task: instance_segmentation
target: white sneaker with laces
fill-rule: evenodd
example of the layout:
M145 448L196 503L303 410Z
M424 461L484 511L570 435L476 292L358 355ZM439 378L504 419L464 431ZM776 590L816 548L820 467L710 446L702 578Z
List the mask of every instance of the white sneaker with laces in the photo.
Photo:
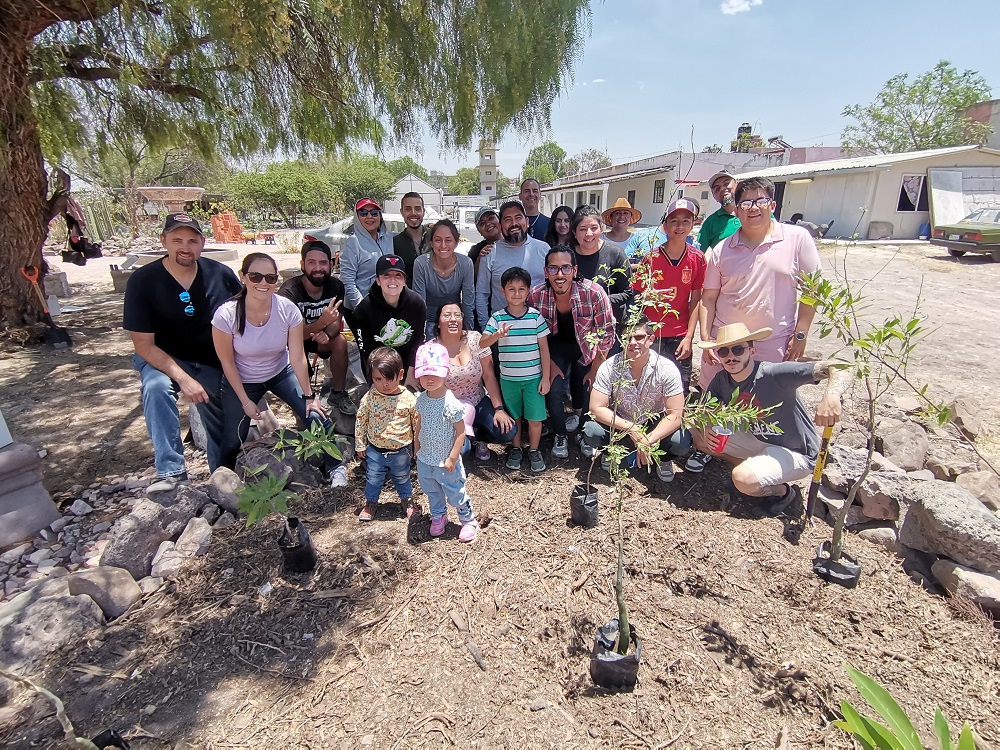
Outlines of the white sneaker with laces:
M344 487L348 485L348 480L346 466L342 465L334 469L334 470L331 474L330 486L333 488Z
M568 458L568 439L567 435L560 435L556 434L554 441L554 444L551 452L552 458L563 459Z

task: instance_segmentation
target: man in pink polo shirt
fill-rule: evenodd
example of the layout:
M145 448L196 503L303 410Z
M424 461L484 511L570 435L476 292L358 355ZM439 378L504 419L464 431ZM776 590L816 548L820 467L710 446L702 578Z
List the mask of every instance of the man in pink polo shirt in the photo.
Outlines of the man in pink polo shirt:
M821 263L813 238L805 228L780 223L774 220L774 184L766 178L751 178L739 182L735 190L736 214L742 227L709 253L702 298L700 329L703 340L714 341L719 327L741 322L751 330L769 328L774 332L769 338L755 343L757 360L773 362L800 360L805 350L807 335L816 310L798 301L798 281L801 275L819 270ZM703 390L722 368L712 349L704 349L698 383Z

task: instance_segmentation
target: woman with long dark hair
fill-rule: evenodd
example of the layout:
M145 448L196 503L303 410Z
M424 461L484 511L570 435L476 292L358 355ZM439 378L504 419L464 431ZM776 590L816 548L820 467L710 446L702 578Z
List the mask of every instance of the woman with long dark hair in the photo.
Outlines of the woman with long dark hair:
M625 311L632 294L630 286L630 267L622 246L605 238L603 234L603 220L600 212L592 206L586 205L579 208L575 213L572 224L572 241L571 246L575 252L578 271L576 277L598 282L605 290L611 299L613 312L620 327L624 322Z
M218 308L212 320L214 345L225 375L221 391L225 429L221 441L221 465L234 469L239 450L249 431L250 421L260 417L258 402L268 391L289 405L301 423L327 417L317 394L312 393L303 341L303 319L296 304L274 292L279 278L275 261L265 253L253 252L244 257L240 274L244 289ZM331 472L332 486L344 486L347 482L345 468L332 459L326 466Z
M568 206L562 205L553 210L550 219L548 229L544 238L551 248L558 244L565 244L567 245L571 243L571 227L573 216L573 210Z
M429 339L433 336L438 311L443 304L450 302L459 303L465 319L470 327L473 320L475 300L474 263L467 256L455 251L460 239L459 230L451 220L441 219L432 228L428 237L433 252L419 255L413 264L413 290L426 301L426 324L425 337Z

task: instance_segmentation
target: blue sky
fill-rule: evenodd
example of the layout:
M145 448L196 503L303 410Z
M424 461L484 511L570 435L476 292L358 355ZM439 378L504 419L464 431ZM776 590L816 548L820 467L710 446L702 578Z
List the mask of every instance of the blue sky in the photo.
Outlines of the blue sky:
M607 150L615 163L689 146L693 125L696 151L715 142L726 148L744 120L765 137L780 135L794 146L837 145L846 120L840 113L845 105L870 102L888 78L903 71L915 76L932 68L941 59L950 60L959 70L976 69L993 88L993 98L1000 98L1000 21L989 3L966 0L838 0L610 0L592 3L592 31L575 66L574 78L553 106L551 137L571 154L593 147ZM548 138L510 133L501 142L497 161L503 174L517 175L530 148ZM428 137L417 160L429 168L449 172L478 163L474 153L440 153L437 143Z

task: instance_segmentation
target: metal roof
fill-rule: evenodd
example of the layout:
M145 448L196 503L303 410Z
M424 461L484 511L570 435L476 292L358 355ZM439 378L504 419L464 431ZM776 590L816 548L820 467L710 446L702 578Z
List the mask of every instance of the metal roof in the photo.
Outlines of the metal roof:
M842 171L867 171L890 166L894 164L973 151L980 151L1000 156L1000 151L977 146L969 145L891 154L882 154L788 165L737 174L738 180L753 177L766 177L771 179L785 177L791 177Z

